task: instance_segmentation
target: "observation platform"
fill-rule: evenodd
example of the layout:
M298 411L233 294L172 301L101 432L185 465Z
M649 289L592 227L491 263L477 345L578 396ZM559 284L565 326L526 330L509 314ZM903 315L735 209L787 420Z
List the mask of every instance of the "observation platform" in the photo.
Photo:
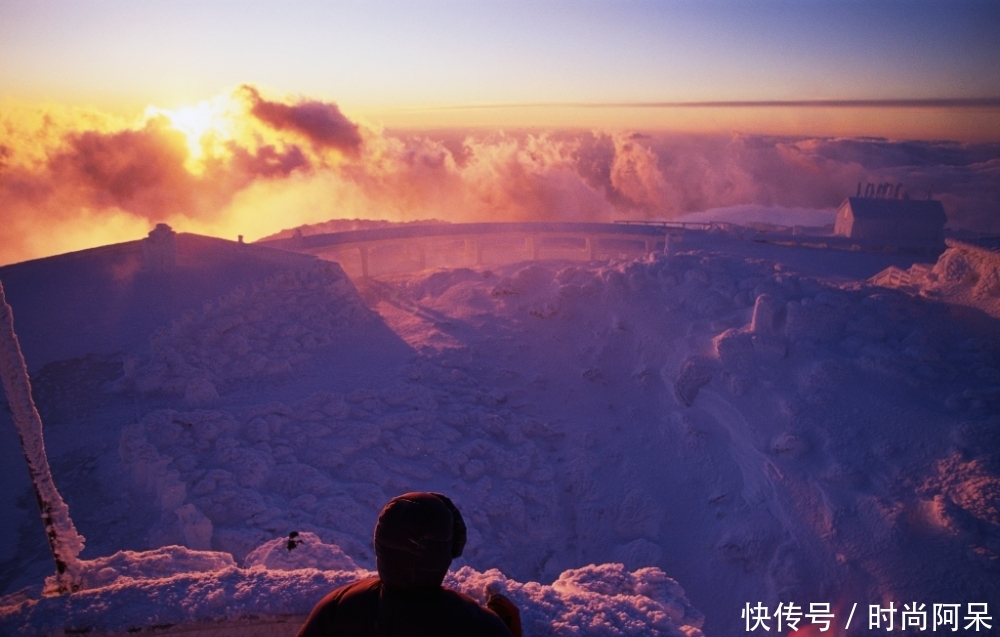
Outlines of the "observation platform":
M686 224L551 222L486 222L482 223L449 223L412 225L307 235L257 242L257 245L313 255L326 260L336 261L352 276L370 277L385 274L417 271L435 267L467 267L545 259L592 261L609 258L632 257L645 253L664 251L668 244L680 241Z

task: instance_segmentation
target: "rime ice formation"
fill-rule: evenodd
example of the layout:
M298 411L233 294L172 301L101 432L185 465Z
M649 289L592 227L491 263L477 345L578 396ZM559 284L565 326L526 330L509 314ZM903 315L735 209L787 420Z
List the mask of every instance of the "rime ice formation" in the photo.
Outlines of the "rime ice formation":
M55 471L87 537L90 561L125 550L222 551L233 557L220 571L157 576L140 584L110 579L58 609L36 594L38 558L3 553L4 593L30 588L4 600L0 631L95 626L100 603L116 630L147 621L140 610L160 592L185 600L177 616L155 615L162 622L305 613L324 592L374 567L370 541L377 513L391 496L417 488L449 494L469 523L469 544L450 581L477 597L486 586L501 586L525 610L530 634L741 633L744 603L851 604L990 602L1000 598L997 578L1000 495L1000 356L995 319L967 322L944 288L937 297L866 282L889 265L909 270L908 257L762 245L720 234L685 233L668 254L594 262L543 261L425 271L350 284L338 267L277 276L241 288L169 325L149 325L148 347L127 351L135 363L102 373L106 384L66 400L53 389L38 404L54 413ZM94 361L78 360L38 372L40 389L102 370ZM283 549L293 531L327 556ZM340 552L358 571L272 570L298 566L340 568ZM0 491L14 520L22 515L14 496ZM15 526L0 551L23 538Z
M979 308L996 318L1000 318L1000 247L995 246L988 248L965 242L948 240L948 248L924 279L922 289L931 295L954 299L960 299L971 306Z
M278 625L274 634L292 634L318 600L335 588L375 573L366 570L256 568L238 569L226 554L192 551L173 546L144 553L123 552L84 565L85 581L95 586L63 599L22 600L0 607L0 626L8 636L72 632L128 635L150 626L180 626L192 631L240 627L238 618L247 616L268 617ZM656 567L629 572L614 564L568 570L550 585L515 582L496 570L480 572L466 566L447 575L444 584L484 603L487 591L493 590L508 596L520 609L525 634L590 637L621 637L639 635L654 637L700 637L704 617L688 603L680 586Z
M56 564L57 574L53 582L55 591L68 592L79 586L79 562L77 558L84 545L84 539L77 531L69 514L69 510L55 486L46 455L42 429L42 422L31 395L31 388L27 371L14 329L12 308L7 304L2 284L0 282L0 375L28 467L50 548Z

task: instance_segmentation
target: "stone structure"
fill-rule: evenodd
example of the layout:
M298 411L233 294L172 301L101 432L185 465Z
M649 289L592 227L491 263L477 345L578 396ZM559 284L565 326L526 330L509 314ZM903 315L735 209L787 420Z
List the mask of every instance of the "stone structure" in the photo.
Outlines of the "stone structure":
M176 234L169 225L160 222L142 242L142 250L144 265L147 270L158 271L165 271L173 269L177 262Z

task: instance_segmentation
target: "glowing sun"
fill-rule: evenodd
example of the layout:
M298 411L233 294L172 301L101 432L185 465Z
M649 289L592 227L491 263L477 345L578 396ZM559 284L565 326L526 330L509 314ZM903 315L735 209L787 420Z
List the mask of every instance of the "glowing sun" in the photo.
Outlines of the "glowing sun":
M232 138L229 124L233 106L227 98L201 101L193 106L185 106L172 110L151 106L146 109L145 118L149 119L155 117L165 117L170 123L171 127L185 135L188 156L185 165L190 172L199 174L204 168L204 160L210 157L216 157L226 152L222 142Z

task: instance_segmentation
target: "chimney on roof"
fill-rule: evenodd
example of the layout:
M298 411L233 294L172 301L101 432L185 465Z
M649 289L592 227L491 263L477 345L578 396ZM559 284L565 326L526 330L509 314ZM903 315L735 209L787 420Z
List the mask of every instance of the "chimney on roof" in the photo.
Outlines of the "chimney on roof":
M147 238L142 240L141 246L145 268L154 271L165 271L173 269L176 265L177 257L176 234L168 224L158 223L154 229L150 231Z

